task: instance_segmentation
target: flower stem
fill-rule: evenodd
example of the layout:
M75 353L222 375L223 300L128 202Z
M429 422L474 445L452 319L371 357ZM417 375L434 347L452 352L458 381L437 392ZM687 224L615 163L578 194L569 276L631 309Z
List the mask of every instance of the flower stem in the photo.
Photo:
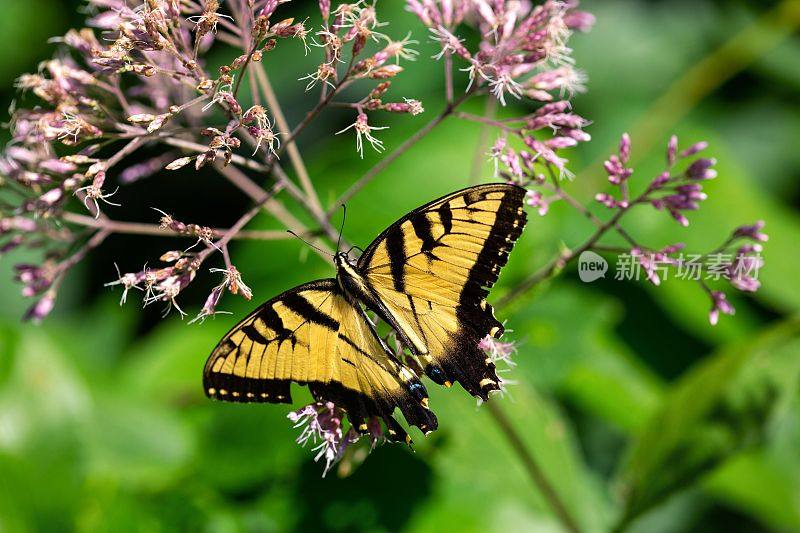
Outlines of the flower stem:
M271 197L268 192L263 189L239 169L232 166L222 167L216 165L217 170L225 177L268 211L287 228L300 235L310 235L307 227L298 219L280 202ZM321 225L329 237L334 240L336 233L327 221L317 217L310 208L308 203L303 201L303 194L286 176L280 166L276 165L272 170L276 177L276 181L282 184L285 189L309 215L313 217L315 221ZM329 247L317 238L311 241L319 248L318 254L327 261L331 261L332 253Z
M309 201L320 211L322 211L322 207L315 189L311 180L304 162L294 139L290 139L286 141L286 150L305 194ZM255 72L257 82L277 123L279 131L289 131L289 126L280 106L279 102L266 73L263 68L255 68L255 65L251 70Z
M477 184L479 180L484 159L491 127L484 123L480 128L478 141L475 148L469 183L472 184ZM497 100L493 95L488 95L485 106L484 117L491 119L495 118L497 107Z
M104 169L107 171L128 155L135 151L144 143L146 139L142 137L136 137L130 141L121 149L106 161Z
M236 79L235 84L232 90L232 94L235 98L237 94L242 81L246 74L252 74L252 69L248 68L250 67L252 57L259 43L253 42L252 46L248 52L244 65L240 68L240 76Z
M501 307L509 304L515 300L537 284L551 277L566 266L570 262L585 251L590 249L607 233L609 229L614 228L622 217L627 213L630 207L623 209L619 209L612 218L601 226L580 246L572 250L568 250L561 253L549 263L529 276L513 289L498 300L496 307ZM630 206L637 204L635 200Z
M297 201L298 205L303 206L316 222L331 239L336 240L337 236L336 230L331 226L323 212L313 209L306 198L294 183L290 181L280 165L276 163L271 168L250 159L234 154L231 161L237 165L264 173L271 172L274 177L285 186L286 191ZM233 184L256 202L260 202L267 193L264 189L247 176L244 172L233 166L224 167L215 164L215 168ZM270 198L263 206L288 228L299 234L308 234L307 228L280 203ZM174 138L160 138L160 142L177 147L199 152L206 152L209 148L201 144ZM321 245L327 252L327 246Z
M56 275L61 275L84 259L87 253L102 244L107 237L112 233L106 229L101 229L93 234L85 244L76 252L67 259L58 264Z
M210 148L206 145L183 139L172 137L162 137L158 139L161 143L175 147L199 153L207 152ZM266 172L269 170L266 166L237 154L233 154L231 159L232 163L249 169L261 172Z
M304 118L289 134L284 142L284 146L289 146L297 137L330 102L339 91L349 84L348 82L349 70L347 71L341 82L336 85L323 99L318 102L312 110L308 112ZM278 156L282 151L278 150Z
M187 237L187 235L166 230L155 224L120 221L108 219L98 219L88 216L70 212L64 212L62 218L66 222L81 226L108 230L112 233L119 234L144 235L166 237ZM283 230L241 230L232 238L246 240L282 240L292 237ZM220 237L227 232L229 228L212 228L215 237Z
M556 175L552 165L548 164L547 167L552 183L552 189L558 197L568 203L569 205L582 214L588 219L597 227L602 227L603 221L595 215L575 198L568 193L561 187L559 178ZM617 233L632 246L638 246L637 243L629 233L618 224L614 224L614 228Z
M508 126L505 122L499 121L489 116L482 116L464 112L459 112L455 115L461 119L483 124L487 126L491 126L510 132L517 132L521 129Z
M551 484L536 460L500 406L498 402L491 401L486 403L489 412L511 447L517 455L534 484L548 503L559 520L567 530L576 533L580 531L578 524L565 505L556 490Z
M444 58L445 82L445 92L446 102L450 105L453 101L454 96L453 81L453 75L452 56L450 51L445 51Z
M237 222L222 235L215 243L217 248L225 248L230 240L234 238L244 227L248 223L261 211L262 207L284 188L283 184L278 182L271 190L267 192L265 198L255 205L237 220ZM213 250L215 247L208 247L207 250Z
M283 184L279 182L274 185L269 191L265 191L265 196L239 218L234 225L225 232L216 242L208 244L204 250L197 255L197 258L201 264L215 251L222 251L224 258L226 267L230 267L230 261L227 250L227 245L261 210L268 202L272 201L273 197L284 188Z

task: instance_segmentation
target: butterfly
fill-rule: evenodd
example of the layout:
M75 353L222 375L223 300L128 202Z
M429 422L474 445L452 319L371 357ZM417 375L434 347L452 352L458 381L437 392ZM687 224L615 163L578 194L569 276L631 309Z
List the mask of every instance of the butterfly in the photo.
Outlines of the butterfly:
M295 287L261 305L229 331L213 350L205 365L203 382L206 396L225 401L291 403L290 383L306 384L317 401L331 402L345 410L353 427L366 433L371 416L384 420L390 440L411 440L392 414L398 407L407 423L427 433L438 428L437 418L428 406L428 392L415 371L399 359L378 334L367 309L391 326L415 363L432 381L448 387L457 382L472 395L487 400L489 392L500 389L494 362L477 346L487 334L499 339L504 330L486 299L525 224L525 189L511 184L489 184L470 187L445 196L416 209L388 227L354 261L346 251L335 253L336 277L314 281Z

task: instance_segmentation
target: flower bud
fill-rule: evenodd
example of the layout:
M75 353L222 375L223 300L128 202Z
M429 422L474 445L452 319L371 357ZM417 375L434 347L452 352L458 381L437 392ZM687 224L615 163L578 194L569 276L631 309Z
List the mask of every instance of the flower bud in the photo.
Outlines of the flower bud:
M679 157L683 158L692 156L698 153L708 147L708 142L704 141L701 141L680 152Z
M761 231L764 227L766 223L762 220L758 220L755 224L741 226L735 229L733 233L733 237L745 238L760 242L766 242L769 236Z
M148 133L152 133L160 129L171 117L171 113L167 113L156 116L150 124L147 129Z
M693 162L687 169L685 173L685 176L690 179L701 180L712 179L717 176L717 171L711 168L716 164L716 159L712 158L702 158Z
M25 320L29 320L38 324L53 310L55 302L56 294L53 290L49 291L32 306L29 308L24 317Z
M182 157L168 164L165 168L168 170L176 170L181 168L189 164L195 157Z
M60 188L56 188L48 191L39 197L39 203L46 208L52 207L63 199L63 192Z
M205 94L213 90L214 85L214 81L210 79L205 79L200 82L196 88L196 90L202 94Z
M625 165L628 161L630 156L631 144L630 136L626 133L624 133L621 138L619 147L619 151L620 161Z
M367 75L370 79L386 79L394 77L404 70L402 66L396 65L387 65L370 71Z
M369 99L379 99L387 92L391 85L391 81L386 81L384 82L380 82L376 87L372 89L368 96Z
M160 259L162 262L171 263L176 261L182 257L183 253L179 251L168 251L161 256Z
M678 136L672 135L669 140L667 148L667 162L670 167L675 164L676 158L678 142Z
M132 115L127 118L128 122L139 125L149 124L156 119L155 115L145 113Z

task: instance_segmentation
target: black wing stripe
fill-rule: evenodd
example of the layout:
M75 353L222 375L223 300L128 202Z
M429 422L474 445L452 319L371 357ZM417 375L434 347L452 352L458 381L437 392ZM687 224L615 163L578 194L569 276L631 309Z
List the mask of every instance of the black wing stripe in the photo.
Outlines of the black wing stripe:
M403 230L400 226L396 226L388 235L386 240L386 244L389 257L392 277L395 290L403 292L405 288L404 270L403 266L405 259L405 246Z
M268 344L270 341L261 334L253 325L254 324L250 324L241 328L242 332L248 337L249 337L251 341L264 344Z
M414 303L414 297L410 295L406 295L410 306L410 309L414 317L419 332L421 332L423 337L423 341L427 343L428 341L427 337L422 327L419 314Z
M224 373L213 368L233 352L239 352L236 357L245 358L249 362L260 349L259 344L266 346L290 338L295 342L294 331L287 329L281 317L282 309L275 310L275 306L280 304L303 320L297 329L314 325L338 331L340 322L313 304L302 292L306 290L330 292L323 300L333 296L342 296L336 280L327 279L306 284L286 292L267 302L236 326L222 339L206 362L203 377L204 390L209 397L230 402L255 402L292 403L290 385L292 381L308 386L316 401L331 401L344 408L354 427L360 427L365 418L374 416L382 418L386 425L395 429L392 439L403 439L406 433L392 416L395 409L399 408L408 424L417 426L424 432L435 430L438 424L435 415L421 402L428 397L425 388L416 377L409 379L400 374L395 374L402 386L399 391L389 390L381 383L376 384L362 379L378 380L378 374L358 375L364 390L349 389L336 379L327 381L292 379L290 362L283 362L283 369L272 369L272 377L260 378L260 367L246 375L229 371ZM392 366L376 359L346 335L337 333L338 339L356 350L355 354L341 358L342 363L355 367L357 372L364 372L360 357L367 357L386 371L392 373L396 371ZM230 337L238 331L245 337L234 343ZM373 331L379 344L381 339Z
M288 339L292 339L293 344L295 341L293 331L285 327L281 318L280 317L271 305L265 305L258 313L257 317L264 322L264 325L275 332L275 340L281 342Z
M449 234L452 230L452 225L453 215L451 210L449 206L445 202L438 210L439 215L441 223L443 227L445 234Z
M374 363L384 370L388 372L393 370L389 368L384 364L377 360L369 353L364 350L360 347L351 339L344 334L340 332L337 337L343 341L355 350L361 355L370 359Z
M293 293L286 296L283 301L284 305L304 319L306 321L323 326L332 331L338 331L340 326L339 322L313 305L301 295L297 293Z
M521 234L523 228L526 222L526 214L521 208L524 198L524 192L516 189L502 197L500 208L497 213L497 217L483 248L468 275L468 280L474 285L491 288L497 280L500 270L506 263L513 244ZM461 307L472 307L478 303L483 294L473 294L468 290L463 290L461 297Z
M438 278L447 281L445 288L460 287L460 291L436 289L438 294L454 296L452 304L445 306L454 310L457 330L439 331L435 306L429 300L426 308L417 301L394 305L406 308L408 325L420 337L427 335L431 341L445 334L450 339L440 339L442 352L433 354L424 371L437 383L459 382L471 393L486 400L489 391L497 388L499 380L494 366L478 346L480 340L488 334L498 337L503 329L485 300L495 282L526 222L524 207L525 189L509 184L491 184L467 188L433 201L413 211L385 230L365 251L359 261L360 270L387 290L394 290L408 297L404 288L425 301L425 287L430 287ZM405 284L391 282L398 279L396 270L400 262L406 274ZM405 250L396 243L405 237L406 248L415 233L420 242ZM386 252L379 261L375 261L375 253ZM416 256L426 257L429 262L414 260ZM431 243L428 232L439 237ZM398 226L409 233L398 235ZM398 254L401 250L409 254L403 258ZM434 313L423 313L429 308Z
M362 355L371 359L371 355L365 351L352 340L347 336L343 333L340 332L337 337L342 340L361 355Z
M430 219L423 213L421 213L411 218L411 223L415 233L422 243L421 251L426 253L431 251L438 245L438 241L434 237L432 231L432 227Z

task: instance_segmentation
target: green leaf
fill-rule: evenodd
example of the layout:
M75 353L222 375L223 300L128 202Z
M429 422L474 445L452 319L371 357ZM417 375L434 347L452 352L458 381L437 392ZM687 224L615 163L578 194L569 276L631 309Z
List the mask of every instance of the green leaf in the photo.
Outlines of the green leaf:
M511 331L507 335L518 342L519 352L515 358L516 365L510 379L523 380L534 385L562 393L587 412L600 417L617 427L630 431L638 430L658 405L662 392L661 380L638 360L628 347L619 341L614 333L622 314L621 303L613 298L569 283L555 281L546 291L522 297L520 302L508 311L509 318L506 325ZM497 315L505 319L506 312L498 310Z
M424 531L445 528L455 523L472 523L477 530L503 530L498 524L510 524L511 517L524 517L523 522L535 527L546 525L554 529L560 527L552 509L529 477L505 435L486 406L476 408L473 400L451 391L434 390L431 397L431 404L440 419L439 437L419 440L418 451L434 468L438 481L437 492L433 501L419 516L418 526L410 529ZM610 501L598 481L583 463L572 430L553 402L537 394L530 385L523 381L511 387L511 397L506 399L492 398L506 415L548 480L577 521L588 531L601 531L611 515ZM485 506L486 501L498 501L500 506Z
M45 57L51 49L46 42L60 27L59 19L64 17L64 4L50 0L4 0L3 7L3 17L0 17L0 79L5 87L9 87L17 77L21 74L20 70L28 67ZM32 18L31 13L51 13L51 15Z
M177 415L151 402L132 402L128 399L121 399L112 393L97 398L97 408L82 428L83 449L89 454L86 466L88 479L118 483L127 488L148 489L162 488L172 482L178 472L192 456L192 437L187 426Z
M42 328L27 325L20 326L15 339L5 345L2 355L8 365L0 396L0 478L0 528L11 530L19 523L21 531L27 528L50 529L68 529L80 498L80 450L76 436L76 427L90 413L92 404L87 385L62 352L58 343Z
M219 319L211 319L202 324L187 325L184 321L172 320L161 324L147 337L129 349L124 358L125 364L118 369L119 385L130 394L140 397L153 398L163 401L199 401L205 398L202 389L202 371L206 359L229 325L233 325L236 319L229 315L220 315Z
M800 497L800 470L796 460L789 464L760 449L734 458L712 474L708 480L703 484L704 488L721 501L735 508L742 509L755 516L765 525L781 530L797 530L800 526L800 509L796 503Z
M639 432L659 406L663 393L663 385L637 360L632 357L623 346L617 346L613 349L598 346L592 355L584 359L574 366L564 383L563 390L566 395L586 412L598 417L627 432L634 434Z
M19 334L15 326L6 322L5 320L0 319L0 385L4 385L6 381L9 377L14 366L14 362L17 351L17 345L19 341Z
M795 504L800 498L800 456L796 453L800 446L800 386L800 338L771 352L768 357L752 362L745 370L747 381L755 384L765 380L777 390L778 398L767 427L767 438L757 450L743 454L724 465L703 484L704 488L721 501L748 511L770 528L792 530L800 529L800 508ZM742 388L743 392L757 388L751 386Z
M748 365L756 365L800 334L800 319L791 319L748 342L736 344L705 360L681 378L667 395L661 408L652 418L644 431L631 448L628 458L619 473L617 483L624 498L626 509L623 519L624 524L678 490L690 484L744 446L763 437L767 416L775 404L777 396L774 382L765 382L763 374L754 375L743 371Z

